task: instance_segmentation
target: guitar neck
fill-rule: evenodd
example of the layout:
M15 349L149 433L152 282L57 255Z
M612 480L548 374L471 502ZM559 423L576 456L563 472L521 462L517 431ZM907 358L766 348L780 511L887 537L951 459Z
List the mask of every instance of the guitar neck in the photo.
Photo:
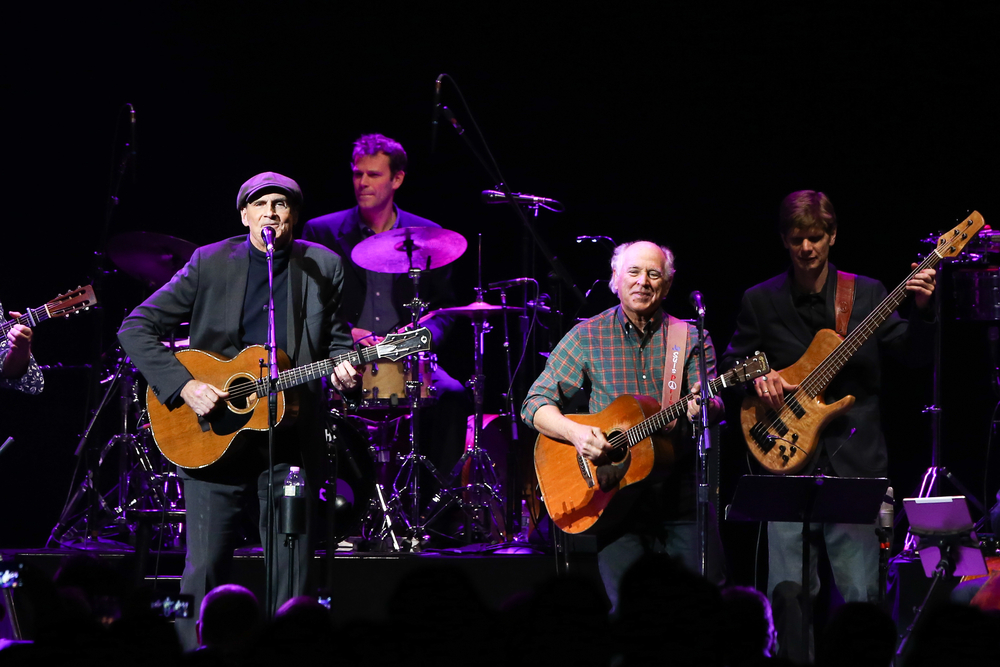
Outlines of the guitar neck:
M33 329L37 324L51 318L45 305L36 308L30 309L20 317L16 318L0 323L0 331L5 336L15 325L20 324Z
M852 356L898 308L906 297L906 283L919 272L925 269L935 267L943 257L935 249L863 320L861 324L838 345L801 383L800 387L810 398L819 395L839 372Z
M356 366L368 364L380 358L379 351L379 346L369 346L361 348L360 352L354 351L299 367L287 370L279 374L277 389L281 391L333 374L334 368L346 360ZM267 393L266 379L258 381L259 389L262 395Z
M685 396L664 409L627 430L624 434L627 438L629 447L633 446L664 428L669 423L686 414L689 401L694 399L696 395L692 393ZM714 396L721 389L735 382L735 374L731 371L707 383L710 391L706 395Z

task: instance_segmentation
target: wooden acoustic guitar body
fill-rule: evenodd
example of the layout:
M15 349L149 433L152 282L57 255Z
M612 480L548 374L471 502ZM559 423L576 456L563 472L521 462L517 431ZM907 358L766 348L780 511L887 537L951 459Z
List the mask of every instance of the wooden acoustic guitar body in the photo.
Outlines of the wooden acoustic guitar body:
M830 404L824 403L824 392L809 398L804 391L795 392L796 408L792 406L786 393L786 408L780 417L755 394L744 398L741 410L741 426L750 450L762 467L774 474L790 475L801 472L814 461L817 455L820 434L828 423L850 409L856 400L852 395ZM787 382L797 386L840 345L842 338L833 330L823 329L816 334L808 349L795 364L778 372Z
M152 390L147 389L147 406L152 434L161 452L169 461L183 468L202 468L219 460L226 452L238 434L245 430L266 431L268 427L268 397L249 396L240 398L230 398L201 421L186 403L171 410L159 402ZM267 369L260 367L260 359L267 359L267 352L263 345L249 346L232 360L210 352L192 349L177 352L176 357L185 366L195 379L227 391L232 391L267 375ZM293 396L286 396L286 392L278 392L277 423L283 426L290 425L297 413L297 404ZM283 351L278 350L278 364L280 371L290 368L290 360Z
M666 436L653 436L623 450L624 457L618 462L600 467L578 455L575 446L539 434L534 449L535 468L543 500L553 522L566 533L596 532L618 520L628 508L637 491L636 485L647 478L654 469L669 469L674 462L674 449ZM600 428L609 440L660 411L656 399L644 396L622 395L599 413L584 415L565 415L575 422Z

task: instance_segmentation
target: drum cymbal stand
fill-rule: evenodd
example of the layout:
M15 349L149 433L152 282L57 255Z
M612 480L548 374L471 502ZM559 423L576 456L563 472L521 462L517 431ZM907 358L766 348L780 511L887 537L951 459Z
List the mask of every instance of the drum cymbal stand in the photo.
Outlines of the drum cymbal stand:
M116 348L118 366L100 382L108 386L77 448L79 460L94 457L86 449L86 441L101 412L117 388L120 401L121 431L110 438L102 448L95 463L84 465L83 481L74 488L46 545L78 546L89 549L89 540L100 541L101 536L120 533L125 528L134 533L135 527L127 524L126 509L175 509L180 496L180 483L172 473L164 474L153 465L148 443L149 434L139 427L143 413L136 371L120 348ZM98 488L100 468L117 443L119 447L118 483L104 495ZM179 527L171 525L170 540L177 541Z
M488 453L482 446L485 377L483 369L484 336L491 328L486 321L487 310L472 314L474 337L474 374L470 381L474 399L474 429L473 446L465 451L453 469L450 479L451 492L461 497L460 504L465 512L464 542L471 543L473 536L490 540L495 528L501 534L505 533L502 488L498 480L493 462ZM477 301L482 301L482 288L477 288Z
M420 496L420 468L425 468L443 487L444 481L434 465L425 455L421 454L419 445L421 394L422 385L419 375L420 369L418 363L410 364L410 376L405 382L405 391L408 398L410 411L409 452L400 457L401 465L393 485L394 495L392 500L405 507L404 496L408 496L410 511L409 518L401 511L401 517L407 528L410 550L419 551L427 536L427 525L424 521ZM416 327L424 311L428 308L428 304L419 298L419 285L422 269L413 266L412 255L412 241L408 239L404 243L410 262L409 276L413 284L413 299L405 305L411 312L411 322Z

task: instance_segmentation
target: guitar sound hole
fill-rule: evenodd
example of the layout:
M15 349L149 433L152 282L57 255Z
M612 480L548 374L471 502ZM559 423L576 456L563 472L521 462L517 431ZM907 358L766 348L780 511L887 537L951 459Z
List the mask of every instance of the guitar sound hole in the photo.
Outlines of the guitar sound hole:
M243 410L247 408L252 396L244 396L231 397L228 402L237 410ZM242 377L238 377L229 384L228 390L232 393L236 390L252 383L251 379Z
M627 453L627 447L620 447L618 448L614 448L608 453L608 457L611 463L619 463L624 460ZM611 441L621 434L619 431L614 431L607 434L606 435L607 440Z

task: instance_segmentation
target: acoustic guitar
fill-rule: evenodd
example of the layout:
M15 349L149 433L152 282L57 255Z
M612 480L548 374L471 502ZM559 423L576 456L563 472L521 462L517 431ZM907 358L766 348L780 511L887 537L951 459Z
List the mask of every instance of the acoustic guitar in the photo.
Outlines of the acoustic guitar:
M266 348L256 344L245 349L232 359L210 352L195 349L181 350L175 355L195 379L228 391L230 395L219 408L200 419L186 403L172 409L160 403L151 389L147 388L147 406L150 429L158 448L169 461L183 468L203 468L219 460L226 452L238 434L244 431L266 431L268 427L268 380L259 360L267 358ZM286 390L333 373L334 369L345 360L358 367L385 358L396 361L414 353L431 350L432 334L426 327L389 335L379 344L296 368L290 368L290 360L282 350L277 350L279 371L278 379L277 424L290 425L297 413L297 403L294 395Z
M539 434L536 440L534 455L536 475L549 516L560 529L568 533L599 532L619 520L634 499L638 484L648 478L654 469L669 470L675 461L675 451L669 435L658 434L667 424L687 414L688 402L696 396L689 394L661 410L657 400L647 396L621 395L602 411L592 414L569 414L565 416L578 423L599 427L613 448L607 464L598 465L578 454L574 445ZM709 383L705 395L715 396L721 389L744 383L767 374L770 370L765 354L759 353Z
M786 382L800 387L785 396L784 405L776 412L754 394L745 397L741 409L741 428L750 451L763 468L774 474L796 474L808 466L817 456L820 434L825 426L853 406L855 397L848 395L829 405L824 400L825 389L854 354L900 305L906 296L906 283L919 271L936 266L940 260L957 256L984 225L983 217L975 210L959 225L939 238L935 248L845 339L829 328L818 331L804 355L793 365L779 372Z
M67 316L87 310L98 304L92 285L82 286L62 294L39 307L30 309L19 317L0 322L0 336L5 336L17 324L33 328L43 321Z

